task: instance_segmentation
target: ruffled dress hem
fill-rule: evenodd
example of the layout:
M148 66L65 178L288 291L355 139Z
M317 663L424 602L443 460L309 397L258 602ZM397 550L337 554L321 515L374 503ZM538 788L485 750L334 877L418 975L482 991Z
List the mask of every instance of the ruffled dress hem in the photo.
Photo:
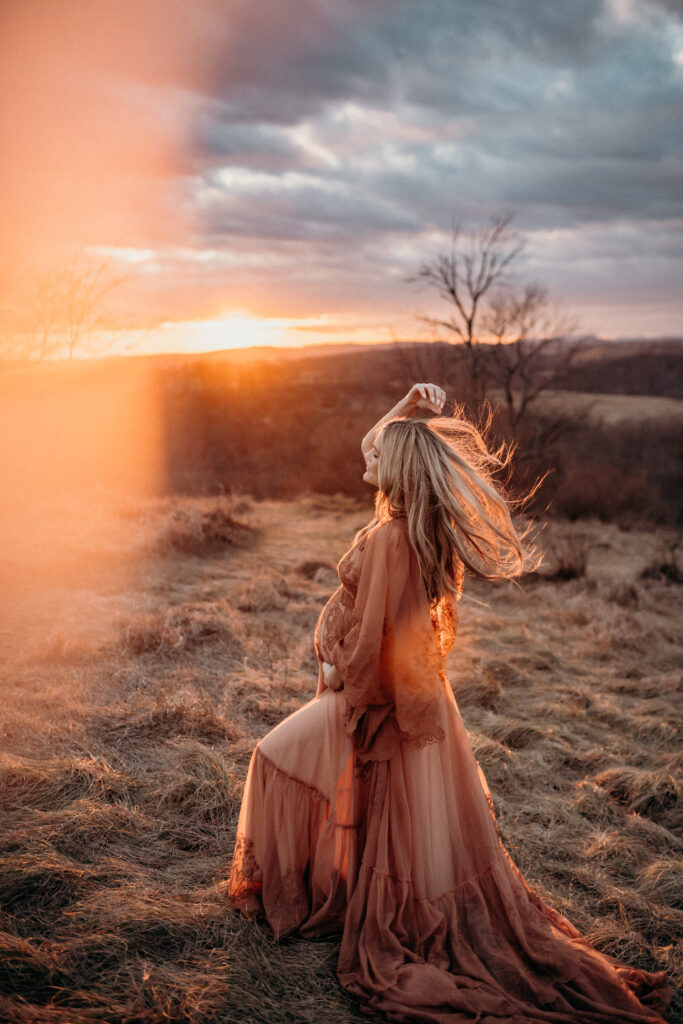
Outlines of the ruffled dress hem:
M338 822L330 815L330 802L320 788L283 770L256 746L250 768L250 786L269 831L258 845L245 833L237 836L228 902L251 920L260 920L275 941L295 935L310 938L342 934L337 976L342 986L360 1001L361 1012L378 1020L435 1024L628 1024L667 1024L662 1016L673 995L665 972L648 972L632 968L594 949L568 920L544 902L528 885L502 844L497 855L475 874L436 896L417 893L413 881L364 862L354 863L362 826L362 821ZM327 864L323 884L315 867ZM329 871L329 863L342 864L342 870Z

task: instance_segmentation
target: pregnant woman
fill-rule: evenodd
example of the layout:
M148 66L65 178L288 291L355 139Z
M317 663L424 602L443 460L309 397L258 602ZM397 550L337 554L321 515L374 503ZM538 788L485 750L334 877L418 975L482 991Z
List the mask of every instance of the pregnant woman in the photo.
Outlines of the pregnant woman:
M484 580L521 576L531 556L515 530L507 503L491 477L500 463L470 422L440 415L428 421L420 416L442 412L446 394L433 384L418 384L364 437L365 480L377 487L374 518L356 537L338 565L340 585L320 614L315 636L320 672L316 697L283 721L255 746L240 813L229 888L230 903L251 919L262 917L273 937L342 935L337 977L371 1017L403 1022L622 1024L633 1021L661 1024L672 994L665 972L641 971L595 950L577 929L532 890L500 841L488 784L476 759L443 666L455 639L456 607L466 570Z

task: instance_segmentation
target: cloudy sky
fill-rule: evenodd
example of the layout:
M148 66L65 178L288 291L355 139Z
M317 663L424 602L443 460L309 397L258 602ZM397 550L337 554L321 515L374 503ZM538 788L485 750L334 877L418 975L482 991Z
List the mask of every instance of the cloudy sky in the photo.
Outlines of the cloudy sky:
M579 317L582 330L606 336L683 335L682 269L683 181L681 118L683 91L683 2L675 0L193 0L4 0L0 14L0 234L6 261L0 298L5 317L12 316L31 267L79 245L127 274L117 294L116 324L129 328L154 328L143 344L149 351L259 343L376 340L418 336L416 314L440 312L437 297L407 281L424 260L448 248L454 222L466 231L508 212L527 245L515 264L513 283L541 282L561 307Z

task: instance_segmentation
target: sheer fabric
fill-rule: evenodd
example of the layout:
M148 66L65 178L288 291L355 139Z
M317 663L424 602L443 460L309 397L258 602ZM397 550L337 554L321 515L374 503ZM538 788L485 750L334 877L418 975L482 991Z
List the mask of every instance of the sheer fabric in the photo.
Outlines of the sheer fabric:
M320 614L315 637L318 657L335 665L344 681L341 691L326 688L321 667L316 697L273 729L254 749L241 808L229 886L229 902L250 918L262 918L273 937L342 935L337 974L342 985L359 1000L363 1011L376 1019L437 1024L530 1024L536 1022L595 1024L634 1021L661 1024L672 994L665 972L640 971L595 950L566 918L541 901L525 880L500 841L489 787L474 754L443 666L455 634L455 614L447 603L431 609L404 519L379 524L343 557L338 568L341 585Z
M443 693L445 658L454 640L454 630L448 631L432 611L415 556L408 541L406 519L394 519L374 527L367 536L342 559L340 574L341 585L321 614L316 631L316 644L319 655L338 669L343 682L347 732L353 736L357 757L362 761L386 760L394 755L405 740L419 746L444 739L446 715ZM348 611L338 621L337 604Z

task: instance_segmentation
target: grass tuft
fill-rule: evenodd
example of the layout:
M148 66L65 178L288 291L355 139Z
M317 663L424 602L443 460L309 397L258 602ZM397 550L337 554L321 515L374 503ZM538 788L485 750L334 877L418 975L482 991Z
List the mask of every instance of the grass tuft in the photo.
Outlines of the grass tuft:
M637 879L637 888L643 895L663 904L683 910L683 860L679 857L651 861L642 868Z
M458 705L462 707L481 707L495 712L499 709L502 692L501 682L493 675L487 673L482 676L475 675L458 678L454 684L454 692Z
M252 526L235 518L219 507L205 512L191 507L184 507L172 511L163 527L151 545L153 553L164 555L173 554L192 555L200 557L217 554L226 550L249 547L254 544L258 536L257 532Z
M165 741L165 748L169 755L169 766L153 788L160 811L181 811L183 816L214 824L229 825L238 813L243 786L243 777L222 753L196 740L188 738Z
M118 644L122 652L133 655L151 654L161 657L171 658L182 652L190 652L207 643L219 645L231 658L240 660L244 655L241 619L225 599L217 602L187 603L170 607L166 611L149 614L128 622L119 623Z
M158 739L184 736L202 739L209 742L237 739L241 732L234 722L217 712L214 702L208 695L174 695L170 697L160 694L155 697L143 697L138 700L133 711L125 711L107 723L108 729L122 739Z
M263 574L253 579L247 586L242 589L237 598L237 606L240 611L249 613L269 611L281 611L286 608L288 601L288 588L286 582L283 578L276 578L271 575Z
M84 757L40 760L0 755L0 807L7 811L25 806L45 809L62 808L85 796L91 796L106 802L133 803L140 788L140 782L113 768L104 757Z
M682 786L680 780L671 772L665 770L649 770L624 766L605 770L596 774L594 780L598 786L602 787L611 797L631 812L646 816L657 821L671 822L675 820L676 824L680 824L680 799Z

